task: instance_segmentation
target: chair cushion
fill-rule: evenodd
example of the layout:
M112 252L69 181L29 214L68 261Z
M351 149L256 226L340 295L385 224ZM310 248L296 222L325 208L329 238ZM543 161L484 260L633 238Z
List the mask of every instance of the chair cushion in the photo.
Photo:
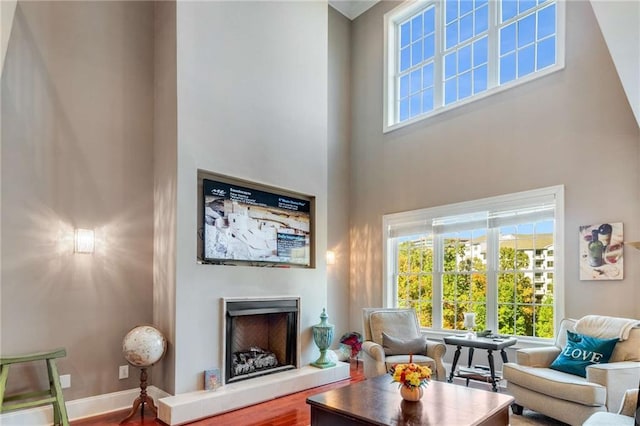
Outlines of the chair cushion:
M513 383L517 385L548 396L589 406L604 406L606 403L606 388L599 384L588 382L585 378L572 374L570 374L547 368L530 367L512 363L503 364L503 374L508 383Z
M381 310L372 312L369 319L372 339L375 343L382 345L382 333L385 332L392 336L404 336L406 339L420 337L420 332L414 311L408 310Z
M424 354L426 349L426 339L422 336L411 339L404 339L391 336L384 332L382 333L383 339L383 346L386 356L391 355Z
M586 377L586 367L590 365L604 363L608 362L619 338L602 339L584 335L567 330L567 342L562 351L549 367L549 368L567 373Z
M618 414L607 412L597 412L590 416L584 424L583 422L583 426L634 426L634 418Z

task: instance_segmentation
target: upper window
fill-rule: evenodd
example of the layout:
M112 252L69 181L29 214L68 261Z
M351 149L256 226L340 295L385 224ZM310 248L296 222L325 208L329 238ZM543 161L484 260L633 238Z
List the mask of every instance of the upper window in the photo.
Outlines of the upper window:
M432 0L406 3L385 15L386 46L385 105L385 131L438 113L483 96L554 71L564 66L564 3L560 0Z
M562 252L563 231L562 220L562 186L507 195L480 200L384 216L385 274L387 278L384 299L387 307L410 307L416 310L422 327L438 330L463 330L464 313L475 312L478 328L521 337L550 339L554 337L555 323L563 314L562 302L561 259L552 254Z

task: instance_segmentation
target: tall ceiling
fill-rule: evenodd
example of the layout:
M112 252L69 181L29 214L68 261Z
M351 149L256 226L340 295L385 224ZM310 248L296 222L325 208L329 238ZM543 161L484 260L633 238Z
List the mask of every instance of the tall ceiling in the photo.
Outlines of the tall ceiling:
M376 4L380 0L328 0L329 4L335 9L351 20L355 19L357 17L364 12Z

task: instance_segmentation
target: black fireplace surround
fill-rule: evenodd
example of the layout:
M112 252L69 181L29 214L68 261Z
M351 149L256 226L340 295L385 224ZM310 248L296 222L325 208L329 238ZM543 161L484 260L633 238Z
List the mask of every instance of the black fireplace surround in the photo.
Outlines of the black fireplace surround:
M225 383L231 383L264 375L297 368L298 324L298 299L263 299L259 300L226 301L225 359Z

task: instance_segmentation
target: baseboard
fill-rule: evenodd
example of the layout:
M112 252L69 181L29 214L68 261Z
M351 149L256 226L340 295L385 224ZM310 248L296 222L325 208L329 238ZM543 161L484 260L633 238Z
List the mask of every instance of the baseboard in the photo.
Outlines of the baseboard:
M140 388L126 390L69 401L65 403L68 415L70 421L91 417L115 411L123 410L132 407L133 402L140 394ZM18 410L0 414L0 424L3 426L22 426L26 425L35 426L50 426L53 422L53 407L50 405L30 409ZM160 399L171 395L154 386L147 387L147 393L156 401Z

